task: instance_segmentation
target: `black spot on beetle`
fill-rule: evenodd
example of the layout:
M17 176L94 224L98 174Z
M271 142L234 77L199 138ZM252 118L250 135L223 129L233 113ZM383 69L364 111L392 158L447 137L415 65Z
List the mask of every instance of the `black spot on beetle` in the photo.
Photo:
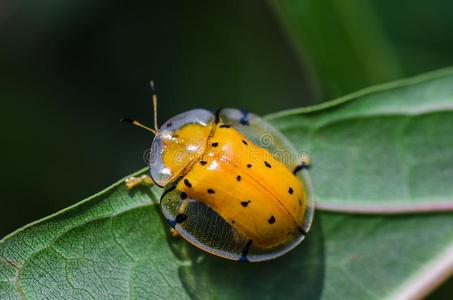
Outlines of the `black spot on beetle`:
M185 200L187 198L187 194L184 192L183 191L180 195L181 200Z
M247 201L241 201L241 205L244 207L247 207L248 205L251 201L249 200Z
M217 142L215 142L211 144L213 147L217 147L219 143Z
M247 141L243 140L242 139L242 143L245 145L248 145Z
M299 206L303 205L302 204L302 202L300 198L299 200L298 203L299 201Z
M267 168L271 168L272 166L266 161L264 161L264 163Z
M219 128L229 128L232 126L224 124L219 126L221 127Z
M268 223L270 224L274 224L276 220L274 216L273 215L268 219Z
M247 168L251 168L252 166L252 164L247 164Z
M289 194L293 194L293 192L294 192L292 187L289 187L288 192Z
M179 224L185 222L183 221L187 220L187 215L183 214L178 214L176 217L175 222Z
M202 160L200 162L201 165L205 165L208 163L206 161Z
M241 177L239 174L236 178L236 179L238 182L241 181Z
M235 224L235 220L232 220L231 223L234 224Z
M192 185L188 179L184 179L184 183L187 187L191 188L192 186Z
M207 191L209 194L213 194L216 192L214 190L209 188Z

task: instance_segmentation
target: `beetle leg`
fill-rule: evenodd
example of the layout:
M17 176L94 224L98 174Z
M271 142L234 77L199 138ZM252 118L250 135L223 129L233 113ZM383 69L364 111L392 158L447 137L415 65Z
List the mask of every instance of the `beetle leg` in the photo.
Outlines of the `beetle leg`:
M182 201L182 202L178 209L178 212L181 214L185 213L185 209L186 210L190 200L191 199L187 198L183 200Z
M190 200L189 198L185 198L182 202L178 209L179 216L180 215L184 215ZM179 235L179 233L173 228L170 229L170 235L171 233L172 237L178 237Z
M170 231L171 236L175 238L178 237L179 237L179 233L173 228L171 228Z
M305 153L302 157L301 162L300 164L296 166L293 170L293 174L297 174L300 170L304 169L308 169L310 167L311 161L310 156L306 154Z
M311 163L311 159L309 155L308 154L304 154L302 157L301 161L302 162L300 163L306 167L310 167Z
M126 185L129 190L133 189L134 188L138 185L143 183L144 184L149 185L153 185L153 182L150 176L148 175L142 175L138 177L130 177L125 180Z

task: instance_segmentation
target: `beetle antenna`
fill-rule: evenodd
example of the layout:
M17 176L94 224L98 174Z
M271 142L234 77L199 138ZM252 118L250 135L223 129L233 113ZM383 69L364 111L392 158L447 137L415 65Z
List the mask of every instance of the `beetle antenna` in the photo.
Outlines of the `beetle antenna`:
M149 127L135 120L127 118L121 118L120 121L121 122L129 123L138 127L140 127L146 130L152 132L155 136L157 132L156 130Z
M127 118L122 118L121 117L120 122L124 122L129 123L138 127L140 127L146 130L151 132L155 135L156 135L159 129L158 130L157 115L157 97L156 90L154 85L154 81L150 81L150 85L152 94L153 112L154 118L154 129L144 125L138 121L133 119Z
M154 129L157 133L158 130L157 115L157 97L156 90L154 85L154 81L150 81L151 90L152 94L153 109L154 123Z

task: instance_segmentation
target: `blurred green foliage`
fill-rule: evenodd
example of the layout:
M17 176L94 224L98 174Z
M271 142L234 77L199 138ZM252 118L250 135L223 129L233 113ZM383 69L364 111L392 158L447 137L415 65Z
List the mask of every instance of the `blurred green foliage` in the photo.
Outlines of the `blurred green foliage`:
M300 59L303 66L307 65L310 72L319 86L318 94L324 97L335 98L363 87L401 77L401 69L395 51L384 32L370 2L361 0L334 0L312 1L286 0L269 0L284 28L288 33L288 37Z

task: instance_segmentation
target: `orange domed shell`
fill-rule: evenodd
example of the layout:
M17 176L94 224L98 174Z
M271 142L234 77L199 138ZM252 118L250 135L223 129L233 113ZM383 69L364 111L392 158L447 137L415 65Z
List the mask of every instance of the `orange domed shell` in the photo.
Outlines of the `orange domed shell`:
M307 168L302 164L297 152L288 140L270 124L256 115L235 109L223 109L215 115L206 110L196 109L177 115L165 123L159 130L152 144L150 159L150 170L153 181L166 189L161 199L161 209L169 224L185 239L196 246L212 254L233 260L246 261L262 261L277 257L291 250L303 240L311 225L314 211L313 193Z

